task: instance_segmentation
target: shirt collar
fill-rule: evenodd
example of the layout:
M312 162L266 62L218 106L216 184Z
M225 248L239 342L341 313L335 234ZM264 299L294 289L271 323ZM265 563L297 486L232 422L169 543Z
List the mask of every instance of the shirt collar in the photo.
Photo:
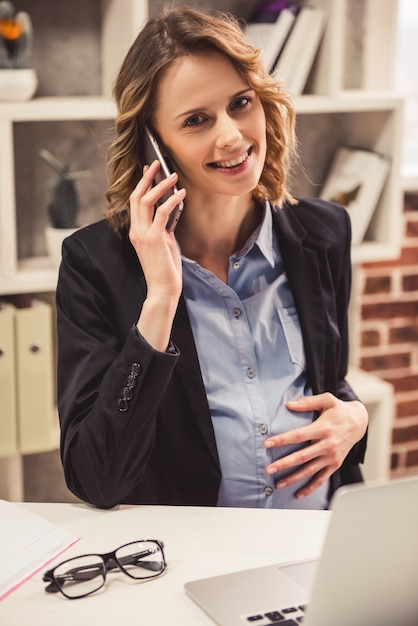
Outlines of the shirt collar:
M275 252L274 247L273 224L270 203L265 201L263 209L263 216L261 222L241 249L234 254L235 258L241 258L247 255L255 244L257 246L272 268L275 266ZM182 256L184 262L194 264L195 262L183 255Z
M264 256L270 265L274 268L275 262L273 228L272 216L269 202L265 201L263 212L263 217L261 223L249 238L241 250L236 253L236 257L243 257L247 255L254 245L256 245Z

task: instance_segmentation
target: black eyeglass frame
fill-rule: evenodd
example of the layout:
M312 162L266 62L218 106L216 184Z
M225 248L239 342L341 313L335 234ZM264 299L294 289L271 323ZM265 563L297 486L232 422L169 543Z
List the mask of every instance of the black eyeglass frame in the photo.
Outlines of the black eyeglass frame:
M126 543L118 547L110 552L102 554L96 553L90 553L79 555L63 561L43 574L43 582L49 583L45 589L46 593L55 593L59 592L65 597L71 600L86 597L100 590L105 585L107 572L118 568L122 573L135 580L140 581L146 581L160 576L166 571L167 567L164 551L164 544L161 540L153 539L142 539ZM95 576L101 575L103 578L102 584L98 587L85 593L78 595L68 595L62 588L62 586L55 576L55 571L63 565L85 557L98 557L101 561L100 565L103 565L103 569L95 574ZM162 557L161 569L154 573L148 576L138 578L129 573L128 569L125 569L123 561L129 557L117 557L116 553L123 548L140 543L148 543L156 543L161 553ZM149 556L148 552L140 555L135 556ZM76 570L79 572L84 568L80 567ZM146 566L147 562L145 560L142 566ZM71 574L72 570L68 570L67 574ZM86 567L91 568L91 566Z

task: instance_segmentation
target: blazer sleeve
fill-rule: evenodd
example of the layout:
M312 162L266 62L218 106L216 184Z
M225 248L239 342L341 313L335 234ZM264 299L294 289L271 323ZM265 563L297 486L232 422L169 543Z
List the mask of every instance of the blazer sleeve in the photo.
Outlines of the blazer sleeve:
M156 432L156 417L159 403L177 361L178 353L174 348L167 353L156 352L137 332L135 315L125 315L125 327L120 322L132 296L112 293L110 283L97 260L91 256L81 238L71 237L64 242L63 255L56 294L58 342L58 404L61 433L60 447L66 481L71 491L83 500L104 508L111 507L121 502L140 480L152 451ZM135 305L139 317L141 302ZM115 314L115 306L120 308L121 314Z

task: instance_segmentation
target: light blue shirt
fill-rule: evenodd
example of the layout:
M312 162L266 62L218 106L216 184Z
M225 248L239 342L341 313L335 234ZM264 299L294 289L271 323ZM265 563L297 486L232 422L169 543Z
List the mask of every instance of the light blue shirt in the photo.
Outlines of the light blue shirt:
M285 406L286 402L312 393L307 382L304 349L299 321L283 264L276 235L273 227L270 207L267 203L262 223L242 249L229 258L228 285L195 262L183 256L183 289L195 341L215 434L222 474L217 506L276 508L300 508L323 509L327 507L328 483L306 498L296 501L294 494L300 484L276 490L275 484L281 475L266 476L265 467L297 446L267 449L262 445L267 437L309 424L314 416L310 413L292 413Z

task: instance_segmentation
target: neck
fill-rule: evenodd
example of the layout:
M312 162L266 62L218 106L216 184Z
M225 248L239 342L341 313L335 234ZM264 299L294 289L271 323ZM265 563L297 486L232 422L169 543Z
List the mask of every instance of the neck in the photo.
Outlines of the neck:
M241 198L219 208L192 207L186 204L183 216L180 220L176 230L176 237L180 245L183 254L189 258L197 262L203 267L211 271L226 283L227 277L229 258L233 253L242 247L260 223L262 216L262 210L259 204L255 203L252 199L247 201L247 208L242 208L245 204Z

